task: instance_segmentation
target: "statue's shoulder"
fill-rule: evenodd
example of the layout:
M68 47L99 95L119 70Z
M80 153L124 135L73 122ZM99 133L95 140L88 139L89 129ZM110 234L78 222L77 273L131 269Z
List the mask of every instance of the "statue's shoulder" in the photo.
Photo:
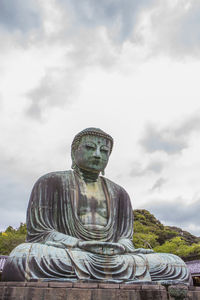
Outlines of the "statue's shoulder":
M50 172L42 176L38 179L36 183L45 182L54 180L52 181L56 180L55 181L64 179L68 178L72 176L72 172L71 170L68 170L64 171L58 171Z
M108 186L112 189L116 191L127 195L128 197L128 194L124 188L118 184L105 177L103 177L101 176L106 183L107 185Z

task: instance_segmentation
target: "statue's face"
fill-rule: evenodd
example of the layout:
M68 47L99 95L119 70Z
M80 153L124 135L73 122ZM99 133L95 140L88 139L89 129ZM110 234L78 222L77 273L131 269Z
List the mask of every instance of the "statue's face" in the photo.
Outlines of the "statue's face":
M111 149L111 142L105 138L91 135L86 135L81 138L81 139L80 143L77 149L75 150L74 157L75 162L78 167L84 170L93 172L98 173L104 170L108 162L109 157Z

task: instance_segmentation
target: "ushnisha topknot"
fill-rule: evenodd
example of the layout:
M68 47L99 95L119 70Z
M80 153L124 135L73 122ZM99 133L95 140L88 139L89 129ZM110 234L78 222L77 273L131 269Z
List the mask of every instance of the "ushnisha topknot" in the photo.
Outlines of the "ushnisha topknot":
M71 153L72 153L77 149L79 144L82 137L86 135L90 135L99 136L108 139L111 143L111 148L110 153L112 152L113 144L113 138L108 134L102 130L98 128L91 127L83 130L77 134L75 136L72 142L71 147Z

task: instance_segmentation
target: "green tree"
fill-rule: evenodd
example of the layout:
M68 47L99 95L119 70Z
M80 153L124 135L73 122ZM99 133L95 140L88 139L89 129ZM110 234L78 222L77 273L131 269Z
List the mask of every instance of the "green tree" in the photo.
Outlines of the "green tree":
M172 253L182 257L190 256L195 255L199 255L200 253L200 243L194 243L191 245L188 244L183 238L179 237L176 237L172 239L165 242L163 245L157 246L153 249L157 252L161 252Z
M26 224L21 223L18 229L15 229L11 226L8 227L5 231L0 233L0 254L3 255L9 255L10 252L18 245L24 242L25 242L26 234Z
M200 239L192 235L188 232L184 231L180 228L175 227L165 226L158 220L147 210L140 210L138 209L133 211L134 217L134 232L133 241L135 248L153 248L155 252L163 252L175 254L182 257L196 255L200 254Z

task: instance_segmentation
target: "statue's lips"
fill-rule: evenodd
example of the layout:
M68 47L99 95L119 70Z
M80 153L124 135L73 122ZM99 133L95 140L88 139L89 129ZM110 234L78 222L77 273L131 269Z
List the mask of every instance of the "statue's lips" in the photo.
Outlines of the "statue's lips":
M99 165L101 163L101 159L92 159L91 162L92 164Z

